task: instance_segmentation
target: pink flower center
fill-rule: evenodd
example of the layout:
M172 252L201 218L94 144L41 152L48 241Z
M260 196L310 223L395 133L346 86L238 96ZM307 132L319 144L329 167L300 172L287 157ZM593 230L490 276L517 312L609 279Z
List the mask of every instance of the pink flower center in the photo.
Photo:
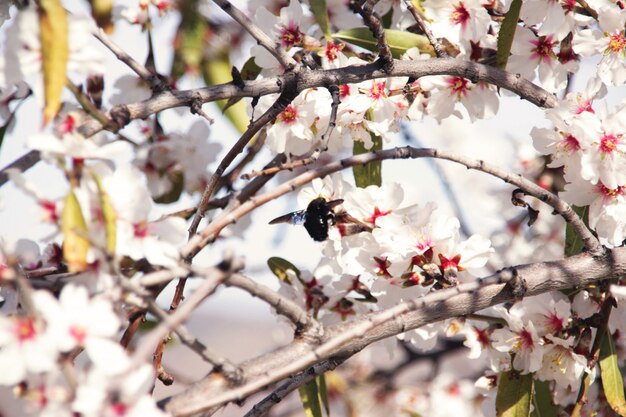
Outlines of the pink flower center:
M534 348L534 341L532 335L528 330L524 329L519 333L519 340L521 344L521 348L525 350L530 350Z
M282 46L286 48L290 48L294 46L300 46L303 42L303 33L299 30L299 26L297 26L294 22L290 22L288 26L282 27L280 31L280 38Z
M37 332L36 332L34 320L31 318L18 318L16 322L15 332L19 341L22 342L29 340L31 340L35 338Z
M387 259L386 257L375 257L373 258L376 264L376 274L380 276L384 276L386 278L391 278L391 274L389 273L388 268L391 264Z
M557 316L554 312L552 312L549 317L547 321L548 321L547 326L553 333L558 333L562 331L564 327L564 324L562 319Z
M348 300L344 298L336 302L335 306L331 308L331 312L332 311L340 315L342 320L345 320L348 316L355 315L356 313L353 307L353 303Z
M343 45L338 45L329 42L326 46L325 53L326 58L331 62L334 62L337 58L337 54L343 49Z
M377 100L380 99L388 97L385 91L385 86L386 82L384 81L376 82L376 81L372 83L372 86L369 91L368 94L369 97Z
M461 25L464 29L471 17L469 12L465 6L461 1L459 4L455 6L453 11L450 16L450 20L453 25Z
M461 77L450 77L446 80L453 93L457 95L458 98L463 97L467 94L468 90L469 80Z
M589 112L595 115L595 111L592 107L593 103L593 99L588 99L584 100L582 96L578 96L577 99L578 106L575 112L575 114L580 114L584 112Z
M606 134L601 138L599 147L600 151L606 154L610 154L611 153L616 149L618 144L620 143L619 138L611 134Z
M580 148L580 144L577 138L572 135L569 135L566 137L561 141L563 150L564 150L569 153L572 153L579 150Z
M555 44L552 40L552 35L544 37L543 36L537 39L530 42L532 44L536 46L532 51L531 58L539 60L548 63L555 59L555 54L553 50L554 44Z
M345 98L345 97L350 95L351 90L349 85L347 84L342 84L344 85L340 85L339 88L340 98Z
M623 53L626 46L626 39L624 38L624 34L622 32L611 35L610 38L609 43L604 53L611 53L616 54Z
M376 222L378 218L383 217L391 213L393 211L391 210L382 211L377 207L375 207L374 210L373 214L369 217L365 219L365 220L374 225L376 225Z
M56 212L56 204L49 200L42 200L38 203L44 212L44 218L47 222L54 223L58 223L59 219Z
M458 383L453 383L446 388L447 393L451 396L459 396L461 393L460 387Z
M134 234L135 237L140 238L144 238L148 236L148 226L147 222L141 222L139 223L133 224Z
M83 327L79 326L71 326L69 330L70 336L75 340L78 345L83 345L86 338L87 334L86 330Z
M76 126L77 122L74 116L70 114L68 114L62 121L58 127L59 133L62 135L73 132Z
M296 121L298 112L296 108L292 105L288 105L284 111L279 115L279 118L282 123L289 124L293 123Z
M572 12L577 5L578 2L575 0L562 0L561 3L562 8L568 13Z
M125 404L121 403L117 402L119 403L115 403L111 404L111 406L110 410L112 415L115 416L125 416L128 410L128 406Z
M488 333L486 329L480 329L474 326L473 329L475 333L477 341L478 341L483 349L488 348L490 343L489 337Z
M596 187L598 193L608 199L615 199L620 196L624 194L624 187L622 186L618 186L618 187L614 189L610 189L600 182L599 182Z
M442 272L453 270L461 271L463 268L459 266L459 263L462 255L458 254L453 257L448 259L441 254L438 254L439 259L440 263L440 268Z

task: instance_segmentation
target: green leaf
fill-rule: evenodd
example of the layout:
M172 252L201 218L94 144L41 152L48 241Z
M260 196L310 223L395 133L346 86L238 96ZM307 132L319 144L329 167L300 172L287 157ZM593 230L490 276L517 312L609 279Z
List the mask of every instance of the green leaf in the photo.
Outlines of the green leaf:
M244 64L240 72L241 79L245 81L249 80L253 80L257 78L260 73L262 68L257 65L255 61L254 57L250 57ZM233 97L228 99L228 100L222 109L225 113L227 109L240 101L241 101L242 97Z
M309 3L311 11L312 12L326 39L330 39L331 37L330 26L326 3L326 0L310 0Z
M618 364L617 354L612 336L609 332L606 332L602 340L600 348L599 361L602 384L605 396L612 409L621 416L626 416L626 401L624 391L623 379Z
M498 383L498 388L496 400L496 416L501 417L528 417L530 413L533 389L533 374L522 375L515 371L507 371L499 374Z
M535 408L532 413L532 416L537 417L557 417L557 412L556 408L553 403L552 398L552 394L549 383L546 381L535 381L535 391L534 402Z
M322 413L316 380L313 380L308 383L300 387L299 391L302 403L307 417L322 417Z
M409 48L418 47L420 52L429 54L434 57L435 53L426 36L415 34L408 32L390 29L384 29L385 37L394 58L400 58ZM333 35L333 37L369 50L374 52L378 52L377 43L369 29L365 27L358 27L339 32Z
M207 85L214 85L232 82L232 66L230 62L228 51L224 51L220 56L205 59L202 64L202 75ZM231 104L226 109L227 99L217 101L218 107L223 110L225 115L237 130L242 133L247 130L249 123L249 118L246 107L243 101Z
M180 171L174 171L172 172L167 172L165 175L169 180L172 184L172 188L170 190L163 194L153 198L156 203L163 204L170 204L178 201L181 194L184 188L184 174Z
M497 42L496 65L498 68L505 69L507 64L508 59L516 30L522 4L522 0L513 0L508 12L506 14L500 28Z
M584 248L583 242L576 232L573 230L572 226L568 223L566 227L565 250L565 256L568 257L581 253ZM583 221L588 226L588 216L589 206L580 207L574 206L573 207L574 210Z
M364 165L357 165L353 166L353 173L357 187L364 188L370 185L375 185L380 186L382 183L382 161L375 161ZM370 132L373 143L372 149L366 149L363 142L355 141L353 147L353 154L356 155L368 152L370 152L382 149L382 138Z
M174 44L174 55L170 75L176 81L186 73L195 74L199 73L204 54L206 41L209 34L209 29L207 21L198 11L199 4L198 0L182 0L178 2L178 6L181 17L181 21L177 29Z
M300 280L300 270L291 263L283 258L277 257L272 257L267 260L268 266L274 275L278 277L282 281L291 284L291 281L287 272L289 270L293 271Z
M328 393L325 376L325 374L322 374L317 377L317 381L320 400L324 407L327 416L330 417L330 413Z

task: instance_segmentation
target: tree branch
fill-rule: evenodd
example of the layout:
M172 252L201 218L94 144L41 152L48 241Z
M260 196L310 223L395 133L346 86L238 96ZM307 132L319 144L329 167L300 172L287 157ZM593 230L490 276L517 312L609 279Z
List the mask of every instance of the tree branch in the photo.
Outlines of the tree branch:
M256 120L252 122L246 131L222 160L209 180L188 231L190 238L194 236L208 206L208 204L216 188L221 177L227 168L232 162L244 149L250 140L260 131L262 127L274 120L289 104L298 95L294 81L294 77L289 77L290 82L286 84L283 92L270 108Z
M592 254L599 256L603 254L604 250L597 238L591 233L570 206L558 197L518 174L511 174L500 168L488 164L481 160L475 160L451 153L434 149L419 149L408 146L401 148L395 148L362 154L331 163L313 170L308 171L266 193L253 198L230 211L225 211L214 219L205 229L188 241L181 251L181 255L185 258L191 258L216 237L224 227L235 222L240 218L255 208L269 201L296 189L296 188L317 178L322 177L349 167L387 159L394 159L421 158L426 157L444 159L458 163L472 169L490 174L518 187L528 194L537 198L549 205L568 222L572 225L575 231L582 239L586 247Z
M260 45L273 55L284 68L286 71L297 70L298 68L297 63L290 55L286 53L278 43L273 42L271 38L266 34L249 18L242 12L228 1L226 0L213 0L219 7L241 25L257 42Z
M421 61L408 61L394 60L394 70L388 73L380 69L378 63L355 66L349 66L337 69L301 71L296 76L298 93L309 88L355 83L373 79L404 76L416 78L431 75L447 75L464 77L474 82L483 81L511 91L519 96L540 107L550 108L556 106L558 100L549 92L516 74L510 73L497 68L472 62L453 59L432 59ZM279 77L244 82L241 86L230 83L190 90L178 91L163 91L144 101L114 106L108 113L109 119L115 114L127 114L127 123L136 119L143 119L153 114L167 109L192 105L195 99L203 103L232 98L261 96L281 92L281 87L286 82L286 78L295 74L287 74ZM90 136L105 128L114 131L122 127L114 124L104 126L96 120L90 120L79 126L79 132L85 136Z
M220 406L232 401L243 399L267 385L299 372L314 364L329 358L345 358L353 355L374 342L417 328L426 324L473 313L491 306L518 299L520 286L524 288L524 295L528 296L580 286L584 286L611 278L626 278L626 248L611 249L604 257L595 257L586 252L560 261L544 262L513 267L472 283L429 294L421 298L402 303L388 310L370 314L349 322L327 327L322 342L316 345L298 340L271 353L246 361L240 365L243 385L229 388L224 382L209 376L186 391L170 398L165 405L166 410L178 417L188 416L201 412L210 414Z
M296 327L296 333L306 332L309 328L313 327L312 333L317 334L321 328L319 323L313 318L301 307L293 301L284 297L277 292L257 283L251 279L241 274L232 274L223 284L239 288L260 299L266 302L271 306L280 314L288 318Z
M93 36L97 39L115 55L118 59L124 63L149 85L153 92L160 92L169 89L169 88L162 78L145 67L138 62L117 45L112 40L104 31L101 27L93 31Z

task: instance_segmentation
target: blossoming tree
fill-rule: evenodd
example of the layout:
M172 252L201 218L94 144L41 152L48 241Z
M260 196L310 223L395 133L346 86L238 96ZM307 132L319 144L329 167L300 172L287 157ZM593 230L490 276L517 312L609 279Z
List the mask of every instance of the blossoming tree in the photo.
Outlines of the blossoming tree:
M20 0L0 4L4 48L0 68L1 140L22 141L29 151L1 170L0 181L32 199L55 234L45 241L2 239L0 250L0 385L13 389L13 407L48 416L177 416L210 415L233 401L243 407L238 414L261 417L296 389L306 415L482 415L487 416L626 415L622 372L626 342L626 197L626 105L609 100L626 82L626 12L622 1L478 0L327 0L250 2L247 6L223 0L136 0L121 2L91 0L70 13L62 0ZM204 300L226 285L257 297L290 325L292 340L267 353L241 362L219 354L184 324ZM460 152L418 146L420 125L433 120L444 127L459 119L473 123L497 118L505 96L515 96L546 114L544 124L519 133L537 151L515 167L469 157ZM274 289L258 283L240 253L226 253L218 263L203 262L197 254L214 252L246 232L235 224L271 201L296 192L299 210L277 218L275 222L302 223L315 242L312 268L289 261L277 250L265 269L276 277ZM445 193L456 214L439 208L442 202L415 200L415 188L425 187L414 164L394 183L382 173L399 160L443 160L500 180L510 200L482 217L499 217L500 228L472 234L457 198L493 198L478 187ZM173 384L177 370L163 364L173 337L213 368L205 378L155 401L153 387ZM429 377L401 380L397 373L426 358L435 364L462 353L464 365L445 373L431 365ZM360 353L379 341L396 354L396 366L378 369ZM46 164L61 174L64 198L51 196L47 179L27 175L34 164ZM140 63L114 35L125 25L146 45L147 59ZM218 133L202 105L215 102L240 136ZM173 129L164 114L177 107L196 117L185 132ZM153 33L167 18L178 19L172 44L156 44ZM25 137L11 127L24 118L40 122L36 133ZM114 75L103 58L108 55L130 72ZM176 286L167 307L157 297L171 284ZM37 103L42 120L22 110L25 102ZM168 71L157 71L156 61L164 55L172 59ZM258 248L271 245L268 236L255 237ZM456 136L451 148L460 149L465 138ZM574 77L584 77L581 90L575 89ZM594 69L587 77L580 69L584 64ZM184 291L190 279L200 283Z

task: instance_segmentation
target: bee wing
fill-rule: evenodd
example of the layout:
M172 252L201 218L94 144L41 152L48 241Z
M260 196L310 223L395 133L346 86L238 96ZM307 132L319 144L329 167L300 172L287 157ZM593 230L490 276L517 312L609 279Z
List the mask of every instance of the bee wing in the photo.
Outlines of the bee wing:
M345 201L342 199L337 199L335 200L334 200L326 202L326 206L331 210L335 207L340 205Z
M274 219L269 222L269 224L287 223L296 225L301 223L305 221L306 215L306 210L299 210L289 213L285 214Z

